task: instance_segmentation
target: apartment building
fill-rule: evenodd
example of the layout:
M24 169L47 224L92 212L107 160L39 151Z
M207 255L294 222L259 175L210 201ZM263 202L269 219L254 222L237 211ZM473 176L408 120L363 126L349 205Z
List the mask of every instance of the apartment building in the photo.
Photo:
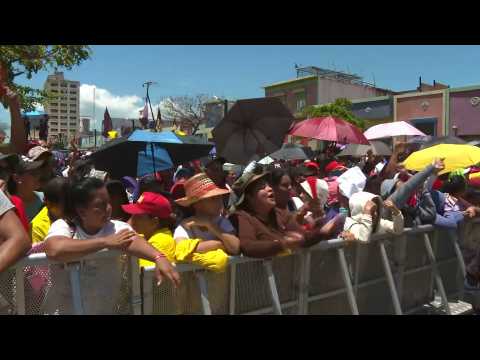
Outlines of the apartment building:
M80 81L65 80L63 72L56 72L52 75L49 75L44 85L44 89L56 97L45 106L45 112L49 115L48 130L49 137L54 137L68 139L78 134L79 130L79 117Z

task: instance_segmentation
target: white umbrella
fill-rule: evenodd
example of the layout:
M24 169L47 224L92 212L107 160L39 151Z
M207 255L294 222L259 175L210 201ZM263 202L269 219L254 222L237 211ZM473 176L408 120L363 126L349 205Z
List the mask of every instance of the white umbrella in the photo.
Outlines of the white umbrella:
M416 128L412 125L404 121L396 121L377 125L370 128L364 132L364 136L369 140L392 137L397 136L425 136L427 135Z

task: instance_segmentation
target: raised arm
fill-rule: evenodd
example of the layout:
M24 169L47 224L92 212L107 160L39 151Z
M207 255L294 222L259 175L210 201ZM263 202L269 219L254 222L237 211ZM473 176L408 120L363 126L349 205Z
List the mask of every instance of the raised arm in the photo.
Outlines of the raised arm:
M11 135L10 144L5 146L6 147L1 147L2 152L9 153L14 153L21 154L26 151L26 133L25 124L23 119L21 115L20 103L18 95L9 88L8 86L0 84L0 96L4 95L3 96L7 103L9 108L11 120Z

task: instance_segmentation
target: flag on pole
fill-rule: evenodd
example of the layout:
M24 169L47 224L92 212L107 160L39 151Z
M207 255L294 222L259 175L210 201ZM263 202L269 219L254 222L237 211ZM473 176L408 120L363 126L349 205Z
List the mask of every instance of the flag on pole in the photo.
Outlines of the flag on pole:
M102 135L106 138L108 138L109 137L108 132L112 130L113 126L112 125L112 120L109 114L107 107L106 107L104 115L104 117L102 125Z
M161 117L160 106L159 104L157 111L157 118L155 126L155 130L158 132L161 132L163 127L163 122Z
M140 121L144 129L147 128L148 124L148 108L147 99L145 99L145 104L144 108L140 113Z

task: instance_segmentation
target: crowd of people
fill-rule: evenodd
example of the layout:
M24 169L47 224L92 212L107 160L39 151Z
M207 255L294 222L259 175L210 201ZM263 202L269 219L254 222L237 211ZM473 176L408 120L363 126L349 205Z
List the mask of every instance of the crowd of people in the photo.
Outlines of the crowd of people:
M174 264L191 263L222 273L227 266L230 256L240 255L256 258L264 258L287 255L299 249L312 246L324 240L340 237L348 243L369 243L372 234L390 233L399 234L407 227L429 224L455 230L464 219L480 215L478 204L468 197L469 182L466 169L439 176L444 168L443 159L435 159L430 166L417 173L406 170L401 163L408 151L405 143L396 143L391 157L375 156L370 152L359 158L338 158L335 145L305 161L275 161L267 166L253 161L239 173L225 168L226 160L220 157L211 159L202 165L200 161L194 161L167 171L157 172L141 178L125 177L111 180L108 173L95 169L93 161L74 146L67 158L58 157L46 143L38 143L23 154L0 154L0 275L28 253L43 252L56 263L42 274L55 284L45 300L45 313L67 314L75 312L67 269L72 263L82 266L82 284L85 312L93 314L117 312L125 265L122 254L130 254L139 258L139 267L154 267L158 285L166 278L176 287L182 282ZM466 287L471 290L480 290L480 251L468 257ZM119 249L118 256L101 261L83 260L86 256L103 249ZM469 172L480 170L472 167Z

